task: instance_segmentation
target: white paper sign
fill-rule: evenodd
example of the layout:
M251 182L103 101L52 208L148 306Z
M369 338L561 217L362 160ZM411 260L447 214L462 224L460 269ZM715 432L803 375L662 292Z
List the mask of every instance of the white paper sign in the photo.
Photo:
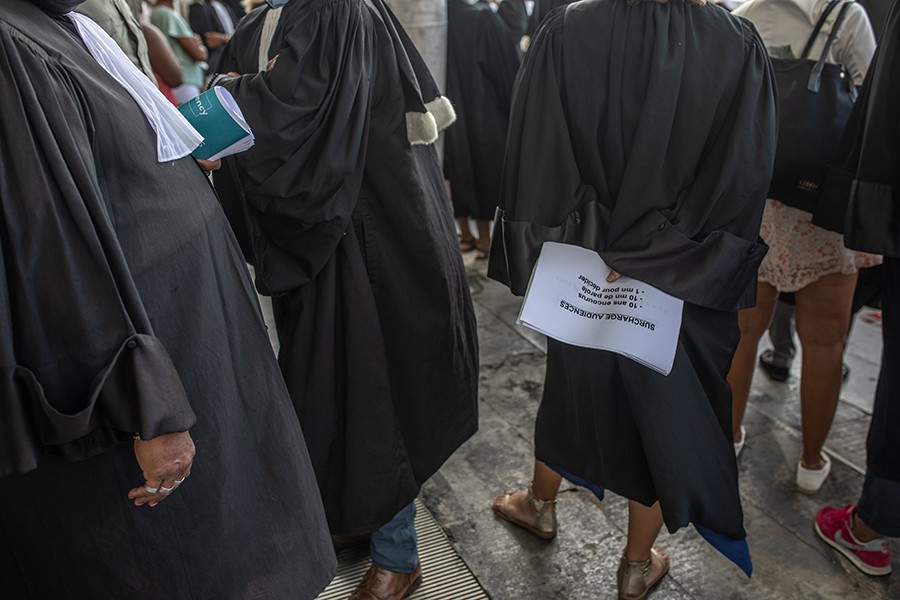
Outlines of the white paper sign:
M574 345L619 353L667 376L672 369L682 318L683 301L642 282L624 276L612 284L605 281L610 269L596 252L576 246L546 241L534 269L519 317L518 322L557 340Z

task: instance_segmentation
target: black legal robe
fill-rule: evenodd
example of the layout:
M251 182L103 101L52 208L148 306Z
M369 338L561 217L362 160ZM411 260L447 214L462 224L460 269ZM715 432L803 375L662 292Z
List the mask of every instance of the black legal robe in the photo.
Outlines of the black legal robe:
M543 20L556 8L570 4L576 0L535 0L531 14L529 18L529 24L527 33L532 36L535 34Z
M524 0L504 0L498 5L497 14L503 21L507 27L513 39L516 48L518 49L521 38L528 33L529 25L529 17Z
M185 599L190 598L311 598L332 579L335 561L306 447L268 341L245 265L212 189L193 158L158 164L155 134L131 96L94 61L75 34L26 0L4 0L0 23L0 286L0 587L5 598ZM131 446L134 431L147 437L188 428L197 446L192 473L170 498L153 508L133 506L126 493L144 481Z
M201 0L191 3L188 9L188 21L193 32L199 36L205 42L205 34L210 33L224 33L225 28L215 8L206 0ZM210 72L216 72L224 46L208 49L208 57L207 62ZM222 2L232 21L232 25L236 26L244 15L243 10L236 12L229 4Z
M523 294L543 241L557 241L594 249L615 271L649 283L685 301L685 315L672 373L667 378L621 356L552 342L549 347L547 380L536 429L536 456L580 477L648 505L658 499L670 531L691 522L739 541L744 536L731 434L731 395L725 378L738 337L735 311L754 303L757 268L766 250L757 234L774 157L776 119L774 85L766 51L752 25L711 4L701 6L678 0L629 4L624 0L586 0L552 12L534 39L516 83L498 221L492 247L489 275L509 285L515 294Z
M900 198L900 119L897 102L900 95L900 5L894 2L887 17L861 96L855 108L859 113L854 123L855 128L844 134L853 140L852 148L843 167L851 172L854 180L850 194L844 198L845 242L848 247L900 258L900 211L897 206Z
M420 486L477 427L477 350L474 312L435 148L413 135L438 91L422 60L382 0L291 1L284 8L266 56L278 56L273 71L257 73L261 28L270 9L265 6L245 17L226 49L221 70L247 74L222 84L233 93L256 136L256 147L228 161L237 181L217 177L216 184L227 199L240 193L237 227L246 231L247 253L256 268L258 289L272 296L281 348L279 360L310 450L333 534L367 533L379 528L416 497Z
M885 304L885 350L874 404L872 424L867 437L867 469L875 475L895 482L900 481L900 406L897 395L900 383L895 365L900 345L896 326L890 328L887 319L896 320L898 291L896 260L900 255L900 116L897 109L900 96L900 2L893 0L879 39L879 46L868 74L866 84L858 102L863 103L864 114L854 154L858 159L857 170L846 214L848 225L845 235L846 245L855 249L870 248L893 258L894 269L886 274L886 301L896 303L889 308Z
M880 283L884 290L884 348L878 385L875 396L872 422L867 438L867 468L874 476L900 482L900 405L897 401L900 378L896 368L900 345L895 324L898 284L895 278L898 273L896 258L900 257L900 116L897 109L900 98L900 0L893 1L880 34L879 44L847 126L838 158L832 168L814 217L814 223L843 233L847 248L886 255ZM827 222L818 222L823 212L829 217Z
M493 217L498 202L503 158L505 147L513 82L519 65L519 57L512 37L499 16L492 11L487 3L470 4L465 0L448 0L448 32L447 93L456 108L457 122L446 131L444 171L450 183L455 216L489 220Z

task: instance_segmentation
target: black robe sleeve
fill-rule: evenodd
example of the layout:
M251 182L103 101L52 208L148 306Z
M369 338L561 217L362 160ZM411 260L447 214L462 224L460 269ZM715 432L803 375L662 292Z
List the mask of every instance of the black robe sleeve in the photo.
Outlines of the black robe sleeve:
M754 303L756 271L767 249L757 236L774 156L776 118L773 80L766 50L752 26L714 6L701 7L678 1L669 5L581 2L557 10L546 19L526 57L515 87L499 214L495 227L489 275L509 285L514 293L523 295L543 241L571 243L596 250L612 268L691 303L720 310L736 310ZM718 43L717 54L708 52Z
M900 98L900 2L895 0L892 4L882 31L875 59L870 67L864 91L857 103L862 103L862 119L859 124L860 129L854 149L858 159L846 214L845 244L851 248L896 257L900 256L900 114L897 109Z
M257 287L264 293L277 295L312 281L330 258L349 224L362 184L372 99L374 46L371 19L356 2L329 2L310 7L305 3L293 2L285 6L270 52L279 58L271 71L244 75L221 84L232 92L256 136L256 145L251 150L226 160L234 165L243 194L250 255L257 270ZM246 17L230 42L223 61L222 70L256 71L259 42L259 19L265 18L265 9ZM297 15L288 11L301 11L309 14Z
M155 338L104 204L100 167L91 152L94 131L77 84L55 60L11 25L0 21L0 140L0 300L0 475L35 469L41 452L49 451L76 460L102 451L138 432L146 438L190 428L196 421L177 372L161 343Z

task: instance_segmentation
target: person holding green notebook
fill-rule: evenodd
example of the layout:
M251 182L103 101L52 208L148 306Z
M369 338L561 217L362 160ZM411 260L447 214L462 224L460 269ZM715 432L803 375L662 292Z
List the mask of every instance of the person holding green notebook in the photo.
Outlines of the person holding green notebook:
M74 11L80 0L3 0L0 21L0 299L0 594L9 599L66 598L161 600L256 598L271 600L315 598L333 577L336 563L305 442L274 358L241 254L208 181L190 153L201 138L93 20Z

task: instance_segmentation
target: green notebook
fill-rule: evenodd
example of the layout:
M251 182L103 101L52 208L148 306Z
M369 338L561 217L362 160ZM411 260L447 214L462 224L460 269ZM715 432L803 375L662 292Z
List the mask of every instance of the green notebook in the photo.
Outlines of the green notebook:
M232 95L224 87L216 86L177 107L182 114L203 137L205 141L192 153L195 158L215 161L221 158L247 150L254 145L254 137L251 130Z

